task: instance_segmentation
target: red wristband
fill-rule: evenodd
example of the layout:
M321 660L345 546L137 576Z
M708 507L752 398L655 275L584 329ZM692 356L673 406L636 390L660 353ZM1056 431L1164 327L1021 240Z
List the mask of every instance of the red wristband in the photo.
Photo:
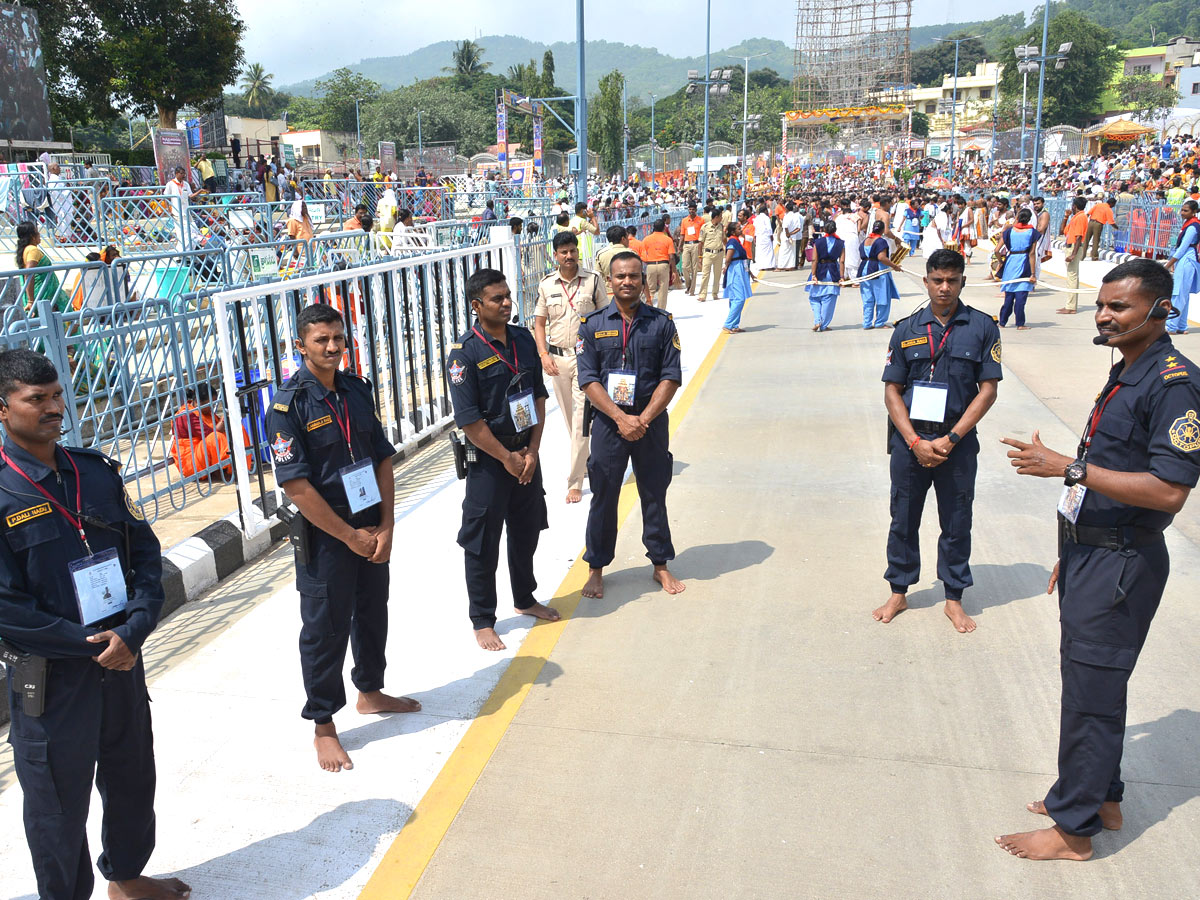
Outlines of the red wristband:
M916 445L920 442L921 438L920 439L919 435L907 446L910 451L914 449Z

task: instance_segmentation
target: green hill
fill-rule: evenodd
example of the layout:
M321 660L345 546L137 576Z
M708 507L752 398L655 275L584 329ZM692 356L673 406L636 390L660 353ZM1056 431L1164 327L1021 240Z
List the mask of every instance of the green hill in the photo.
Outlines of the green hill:
M704 57L678 58L666 55L653 48L606 41L588 41L586 63L589 95L597 92L599 79L614 68L626 74L630 96L673 93L686 82L689 69L704 70ZM574 93L576 70L575 42L558 42L548 45L513 36L486 36L476 40L485 50L484 61L491 63L490 72L505 76L510 66L541 59L547 48L553 52L556 65L556 83L567 92ZM450 64L455 41L442 41L401 56L369 58L348 66L352 69L390 89L443 74L442 69ZM713 67L733 65L732 55L754 55L765 52L769 55L752 61L751 69L771 68L790 81L794 65L793 47L778 40L761 38L748 40L734 46L712 51ZM315 78L279 87L286 92L303 95L311 94Z

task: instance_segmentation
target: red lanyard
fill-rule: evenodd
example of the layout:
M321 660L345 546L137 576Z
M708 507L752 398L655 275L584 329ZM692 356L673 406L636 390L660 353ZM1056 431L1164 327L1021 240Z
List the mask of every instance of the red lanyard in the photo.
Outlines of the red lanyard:
M330 403L328 397L324 400L333 413L334 418L347 443L352 464L355 460L351 439L350 420L348 405L348 399L345 403L345 417L344 422L335 404ZM334 396L337 397L336 391Z
M567 289L568 283L558 279L559 283L562 288L564 296L568 304L575 313L576 307L573 301L581 285L582 277L578 275L572 280L575 285L575 290L568 294Z
M1098 401L1089 420L1087 429L1082 443L1081 458L1086 458L1086 456L1102 415L1108 404L1115 395L1122 385L1118 382L1113 389L1104 397L1102 402Z
M4 449L0 449L0 455L9 466L27 481L67 519L71 526L75 528L88 555L93 555L82 522L82 516L81 481L78 469L73 459L64 448L64 454L74 470L76 481L76 512L73 516L58 500L27 474L9 457Z
M627 351L628 337L637 318L636 310L631 320L626 321L622 315L622 361L622 366L627 365Z
M936 351L933 350L932 325L927 325L927 332L929 344L931 351L931 367L929 376L929 380L932 382L938 356L940 355L954 326L947 327L940 342L937 347Z
M496 348L486 336L477 329L473 327L473 331L498 357L513 373L514 375L519 374L519 362L515 340L513 343L513 348L514 358L512 363L509 363L502 351Z

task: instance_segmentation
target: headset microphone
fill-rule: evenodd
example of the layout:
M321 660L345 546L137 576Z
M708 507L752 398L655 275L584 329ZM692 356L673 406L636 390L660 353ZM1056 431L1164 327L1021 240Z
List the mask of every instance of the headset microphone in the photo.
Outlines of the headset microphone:
M1093 338L1093 343L1098 346L1107 344L1112 338L1128 335L1142 328L1152 320L1158 320L1179 317L1180 311L1174 308L1169 308L1162 306L1162 300L1166 300L1170 298L1159 298L1151 308L1143 322L1128 330L1114 334L1101 334Z

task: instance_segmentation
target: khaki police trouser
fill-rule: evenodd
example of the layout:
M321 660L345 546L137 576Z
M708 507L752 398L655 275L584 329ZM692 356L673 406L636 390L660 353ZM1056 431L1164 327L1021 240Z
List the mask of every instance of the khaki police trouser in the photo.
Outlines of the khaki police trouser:
M1079 289L1079 283L1080 265L1084 255L1084 246L1080 245L1075 248L1074 256L1066 262L1066 277L1068 289ZM1077 292L1067 293L1065 308L1076 311L1079 295Z
M669 261L647 263L646 268L647 287L658 308L665 309L667 305L671 268Z
M696 279L700 266L700 243L696 242L684 242L682 249L682 270L685 292L690 295L695 293Z
M704 301L711 274L713 279L712 286L712 298L716 300L720 292L724 258L724 249L703 251L702 256L702 273L701 284L697 293L698 298Z
M588 441L583 434L584 406L585 396L577 381L577 361L573 348L566 357L552 354L549 358L555 362L559 374L551 377L556 397L570 434L571 443L568 488L582 490L588 454Z
M1089 220L1083 249L1086 253L1090 247L1090 258L1098 261L1104 225L1100 221Z

